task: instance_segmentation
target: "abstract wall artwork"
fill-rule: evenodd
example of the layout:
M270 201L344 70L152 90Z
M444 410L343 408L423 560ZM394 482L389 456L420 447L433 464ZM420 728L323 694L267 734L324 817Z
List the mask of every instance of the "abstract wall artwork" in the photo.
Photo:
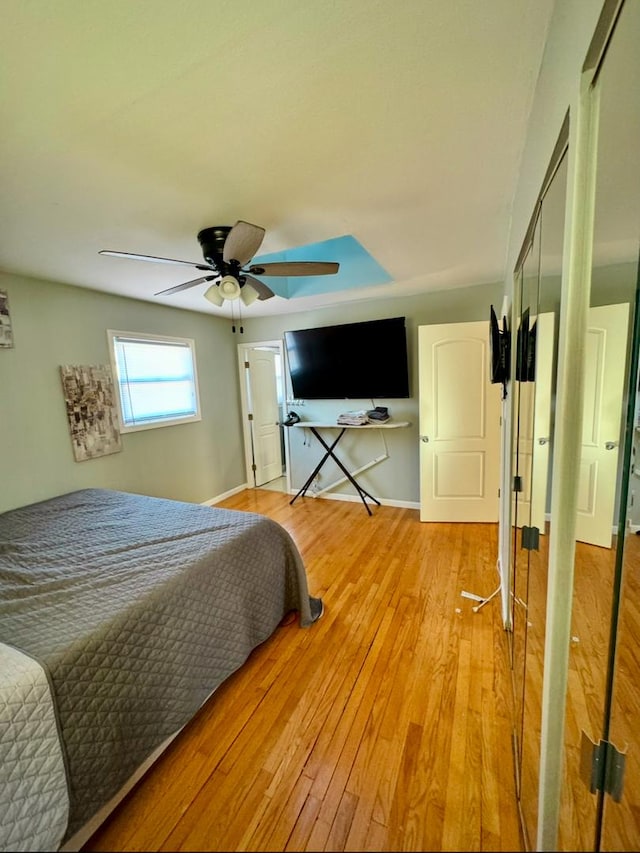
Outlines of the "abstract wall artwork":
M13 347L13 335L10 315L9 310L8 295L6 291L0 290L0 348L7 348Z
M118 417L115 404L113 379L110 368L103 365L81 366L64 365L60 367L64 394L75 460L82 461L118 452L122 449L120 433L118 427Z

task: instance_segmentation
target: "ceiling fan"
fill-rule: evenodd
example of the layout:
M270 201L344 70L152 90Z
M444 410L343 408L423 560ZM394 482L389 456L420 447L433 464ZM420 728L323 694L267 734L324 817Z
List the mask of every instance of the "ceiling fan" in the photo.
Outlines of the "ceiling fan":
M266 300L276 295L269 287L254 276L310 276L336 274L340 265L336 262L293 261L248 265L258 250L264 237L265 228L240 220L233 226L216 226L203 229L196 235L203 252L204 262L199 263L102 249L98 254L168 264L188 265L210 274L173 286L153 295L169 295L206 282L214 282L203 295L219 308L227 300L240 299L247 307L257 299Z

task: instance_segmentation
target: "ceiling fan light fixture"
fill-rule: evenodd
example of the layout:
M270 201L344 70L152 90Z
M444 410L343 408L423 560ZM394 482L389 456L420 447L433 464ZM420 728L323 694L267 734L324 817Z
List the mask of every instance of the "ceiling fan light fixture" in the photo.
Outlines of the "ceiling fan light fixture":
M233 300L239 298L241 291L240 285L237 279L231 275L224 275L217 286L221 296L225 299Z
M249 283L245 283L242 287L240 293L240 297L245 306L248 306L258 299L259 295L258 291Z
M218 285L214 284L207 289L204 294L205 298L211 302L218 307L221 307L224 301L223 295L219 292Z

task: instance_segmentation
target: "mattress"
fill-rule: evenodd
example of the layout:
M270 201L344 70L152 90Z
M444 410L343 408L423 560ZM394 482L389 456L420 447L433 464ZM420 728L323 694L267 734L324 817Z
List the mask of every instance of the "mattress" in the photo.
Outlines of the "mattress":
M40 670L38 696L46 697L45 682L49 690L66 777L68 816L62 841L74 834L109 800L161 742L184 725L218 685L243 664L252 650L271 635L286 613L298 610L302 627L313 622L304 566L292 538L279 524L261 515L101 489L84 489L0 515L0 640ZM47 797L37 790L24 810L37 825L49 822ZM51 755L42 762L57 766L54 789L60 788L60 760ZM11 719L3 731L9 742L19 735ZM64 805L56 799L53 809L58 827ZM17 838L31 849L57 849L45 847ZM24 834L12 816L13 835ZM1 764L0 781L5 784L7 772Z

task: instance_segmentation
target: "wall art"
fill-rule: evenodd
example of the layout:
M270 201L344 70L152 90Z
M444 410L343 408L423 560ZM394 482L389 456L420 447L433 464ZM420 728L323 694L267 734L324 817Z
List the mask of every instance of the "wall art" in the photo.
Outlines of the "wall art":
M60 367L63 388L75 461L82 461L118 452L122 449L118 418L114 395L114 385L110 368L102 365L79 366L65 365Z
M14 346L11 319L9 310L8 295L6 291L0 289L0 348L9 348Z

